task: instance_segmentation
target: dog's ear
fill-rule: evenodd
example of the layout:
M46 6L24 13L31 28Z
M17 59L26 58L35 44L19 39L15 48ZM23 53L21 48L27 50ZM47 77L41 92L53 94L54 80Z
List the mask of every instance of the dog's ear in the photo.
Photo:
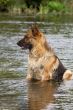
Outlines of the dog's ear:
M40 32L38 26L36 25L32 25L31 29L32 31L33 36L37 36L39 33Z

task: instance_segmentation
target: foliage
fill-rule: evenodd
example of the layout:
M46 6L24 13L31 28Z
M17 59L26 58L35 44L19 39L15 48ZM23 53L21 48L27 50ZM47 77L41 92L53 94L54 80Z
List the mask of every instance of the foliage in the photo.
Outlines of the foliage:
M39 10L40 8L39 13L42 14L47 14L49 9L48 8L47 6L40 5L40 6Z
M50 0L52 1L49 0L45 1L45 2L44 4L44 0L43 0L41 5L40 6L40 13L42 14L46 14L50 12L65 12L66 10L66 9L65 5L61 2L58 1L60 0Z
M19 8L17 7L24 8L26 6L24 0L0 0L0 11L3 11L1 12L5 11L9 11L10 9L14 7Z
M65 7L63 3L60 2L50 1L48 4L49 11L52 12L50 11L55 11L59 12L60 11L64 11Z
M37 8L39 10L40 5L42 0L25 0L25 2L28 8L32 7L33 8Z
M8 0L0 0L0 11L8 11L7 7L8 7L9 4L10 6L10 1Z
M14 14L16 12L20 12L16 10L21 10L19 11L24 13L27 9L27 13L29 12L33 12L31 11L35 12L34 10L38 10L36 12L38 12L42 14L47 14L49 12L66 12L71 9L73 12L73 6L72 2L73 4L72 0L67 1L69 0L0 0L0 11L3 12L8 11L9 12L14 10Z

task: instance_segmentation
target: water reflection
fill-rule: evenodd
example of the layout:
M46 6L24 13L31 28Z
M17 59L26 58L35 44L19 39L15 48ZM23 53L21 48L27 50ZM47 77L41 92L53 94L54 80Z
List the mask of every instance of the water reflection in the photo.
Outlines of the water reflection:
M9 110L40 110L44 109L46 110L50 110L51 107L55 107L54 106L50 106L55 103L55 99L54 95L59 86L59 83L53 82L49 81L51 82L27 82L27 81L23 79L18 79L20 80L0 80L0 110L6 109Z
M29 105L28 103L29 109L30 110L42 110L43 108L43 110L47 108L47 110L50 110L51 105L50 107L50 105L54 103L55 99L54 95L59 85L57 83L53 82L41 82L43 83L39 82L31 83L33 82L29 83L28 90L28 101Z
M23 79L9 80L3 79L5 80L0 80L0 110L5 110L3 109L8 110L73 110L73 91L72 84L73 86L73 81L63 82L59 83L50 81L46 82L27 82L27 81Z

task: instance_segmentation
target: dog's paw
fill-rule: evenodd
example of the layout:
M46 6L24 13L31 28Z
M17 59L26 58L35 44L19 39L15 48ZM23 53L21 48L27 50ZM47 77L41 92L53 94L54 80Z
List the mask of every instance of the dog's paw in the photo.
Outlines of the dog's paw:
M32 80L32 77L29 73L26 78L28 80Z
M46 81L50 80L49 76L45 76L43 74L42 77L41 81L44 82L42 81Z

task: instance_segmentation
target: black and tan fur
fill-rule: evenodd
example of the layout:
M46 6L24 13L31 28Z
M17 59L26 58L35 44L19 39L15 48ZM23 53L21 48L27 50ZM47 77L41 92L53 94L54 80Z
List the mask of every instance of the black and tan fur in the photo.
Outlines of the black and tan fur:
M52 48L50 47L45 38L44 34L40 31L36 25L34 26L32 26L31 29L28 30L23 39L20 40L17 44L24 49L29 49L28 65L28 72L27 79L35 79L43 81L45 80L49 80L53 79L54 80L59 80L57 81L64 79L72 79L72 75L71 71L66 69L61 62L54 52Z

